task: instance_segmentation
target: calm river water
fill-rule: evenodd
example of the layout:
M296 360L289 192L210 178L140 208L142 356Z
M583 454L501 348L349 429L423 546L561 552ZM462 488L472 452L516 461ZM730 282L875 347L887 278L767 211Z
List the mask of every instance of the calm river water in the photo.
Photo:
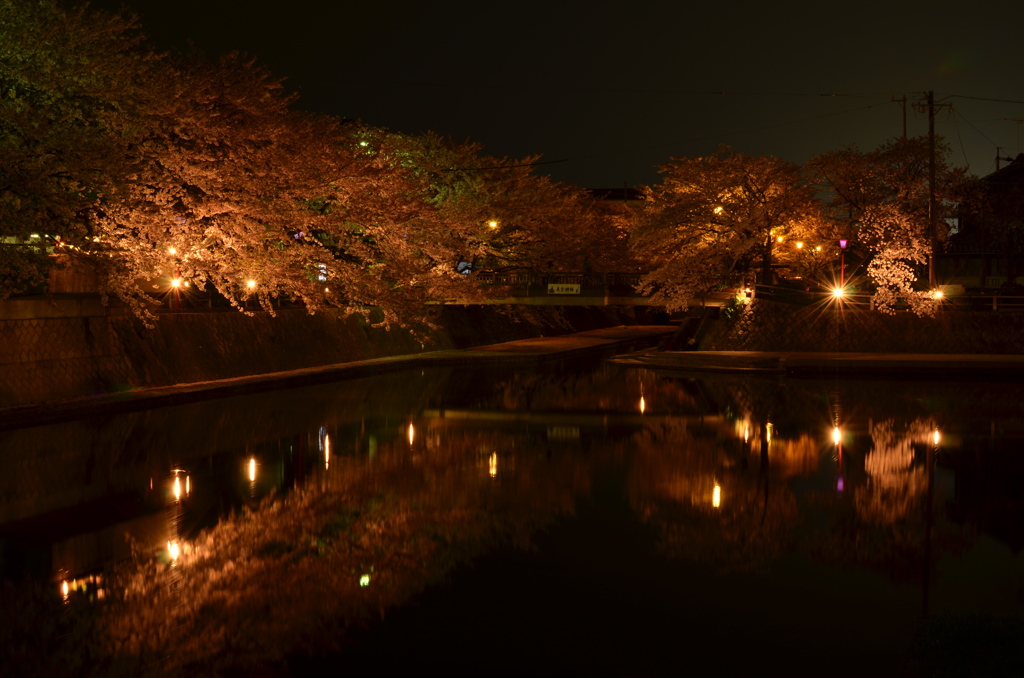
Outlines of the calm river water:
M749 669L848 675L995 675L1020 671L1024 628L1024 387L1016 383L684 376L622 367L597 359L548 364L534 371L473 368L413 371L0 433L0 668L7 675L300 675L347 671L354 666L491 670L711 671L726 675Z

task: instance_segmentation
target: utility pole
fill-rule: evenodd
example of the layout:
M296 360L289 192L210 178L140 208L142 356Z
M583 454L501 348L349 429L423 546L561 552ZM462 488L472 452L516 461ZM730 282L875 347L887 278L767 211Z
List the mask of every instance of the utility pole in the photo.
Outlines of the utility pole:
M1016 151L1018 155L1021 153L1021 124L1024 123L1024 119L1014 119L1004 118L1001 120L1006 121L1015 122L1017 127L1016 131L1017 141L1017 149ZM999 149L997 147L997 154Z
M907 139L907 111L906 113L907 97L905 93L902 98L902 137L904 141Z
M893 94L891 97L891 102L901 103L902 113L902 139L906 141L907 135L907 96L904 94L901 99L897 99Z
M935 147L934 120L935 116L934 103L934 92L930 90L927 94L928 116L929 162L929 225L931 244L931 250L929 260L929 288L933 290L937 289L936 258L938 246L937 231L936 178Z
M1000 162L1005 161L1009 163L1015 162L1015 158L1007 156L1000 156L999 153L1003 147L997 147L996 164L996 171L1000 170Z

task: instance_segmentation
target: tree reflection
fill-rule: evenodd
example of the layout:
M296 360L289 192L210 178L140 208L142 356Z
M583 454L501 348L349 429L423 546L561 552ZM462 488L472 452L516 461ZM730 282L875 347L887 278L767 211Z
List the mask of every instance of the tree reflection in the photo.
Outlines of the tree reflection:
M589 491L589 469L576 458L549 459L511 452L517 444L497 431L456 430L439 421L423 431L420 454L410 455L402 437L382 442L374 459L337 456L317 481L281 499L269 499L226 520L181 546L180 556L170 564L143 557L119 568L113 588L125 593L107 607L101 620L103 636L116 659L145 673L150 658L165 657L157 672L194 666L215 672L220 664L238 669L280 665L288 653L315 642L321 651L345 645L347 628L368 623L444 576L454 567L497 543L528 547L534 530L554 517L572 511L578 493ZM501 474L492 479L491 460L497 449L503 450Z
M923 568L927 481L924 463L935 421L948 421L939 467L953 459L960 475L970 470L976 456L1012 447L988 426L1016 427L1020 399L1007 384L974 389L938 384L907 390L833 380L690 379L595 365L576 371L553 367L547 375L499 370L404 373L298 390L128 415L87 426L84 422L2 434L32 454L19 468L13 454L0 461L12 476L0 480L0 488L12 488L0 510L30 513L33 492L45 510L68 493L145 487L151 502L134 558L103 573L103 598L84 608L81 583L93 574L71 571L46 583L49 598L6 585L1 609L25 611L0 626L0 647L18 648L4 668L15 674L77 672L90 665L102 674L285 672L288 655L342 652L361 629L439 582L461 566L498 547L532 548L539 528L574 512L578 500L622 502L622 494L590 491L593 478L625 477L625 499L640 523L655 533L661 555L709 564L718 570L766 570L799 553L824 564L866 567L918 583ZM1020 486L1008 478L1006 488L968 494L957 475L957 498L985 495L970 506L1017 516L1000 503ZM932 537L933 553L946 553L962 539L938 509ZM955 420L957 401L966 409L1004 408L986 418L982 436L975 421ZM937 510L949 486L940 467L935 491ZM68 580L67 603L58 586ZM571 535L576 521L559 524Z
M661 550L670 557L709 562L728 568L756 568L776 557L792 540L798 520L796 499L774 466L774 451L779 442L777 438L769 443L767 426L762 426L759 434L748 443L728 437L731 429L724 420L718 428L674 420L637 434L632 441L635 451L629 471L629 500L640 519L658 527Z
M919 512L922 506L922 498L927 489L927 471L924 463L914 465L916 445L922 449L931 444L931 437L935 427L931 421L918 418L901 427L893 420L870 423L869 429L873 447L865 456L864 467L867 478L867 484L855 490L855 503L859 516L868 523L881 524L891 524Z

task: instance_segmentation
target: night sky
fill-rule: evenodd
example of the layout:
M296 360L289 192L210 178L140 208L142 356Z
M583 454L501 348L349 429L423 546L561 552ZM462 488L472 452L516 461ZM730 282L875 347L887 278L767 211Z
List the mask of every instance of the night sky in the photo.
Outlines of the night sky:
M360 119L369 124L412 133L433 130L445 136L482 143L487 154L517 158L536 154L551 163L537 169L558 179L589 187L618 187L658 181L655 165L673 156L707 155L726 142L742 153L774 155L801 163L814 154L856 143L863 151L902 133L902 107L890 99L907 95L912 105L929 88L953 108L938 112L936 129L952 146L954 162L981 176L994 170L997 145L1005 157L1024 151L1020 140L1024 117L1024 53L1020 39L1024 18L1024 1L824 3L796 2L524 2L416 2L301 0L241 3L218 0L94 0L91 5L112 10L123 5L140 16L145 31L165 50L192 42L211 57L235 49L255 56L301 96L297 107ZM907 105L908 134L926 134L927 116ZM1001 99L996 103L948 95Z

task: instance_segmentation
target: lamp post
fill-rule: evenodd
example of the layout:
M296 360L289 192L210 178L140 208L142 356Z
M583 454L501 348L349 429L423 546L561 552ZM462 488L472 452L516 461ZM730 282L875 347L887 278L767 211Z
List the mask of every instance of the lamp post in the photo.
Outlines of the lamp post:
M841 251L841 280L840 287L841 289L845 288L845 250L848 243L847 239L840 239L839 244Z
M842 289L846 287L846 246L847 240L844 238L839 241L839 254L840 258L839 271L839 285Z

